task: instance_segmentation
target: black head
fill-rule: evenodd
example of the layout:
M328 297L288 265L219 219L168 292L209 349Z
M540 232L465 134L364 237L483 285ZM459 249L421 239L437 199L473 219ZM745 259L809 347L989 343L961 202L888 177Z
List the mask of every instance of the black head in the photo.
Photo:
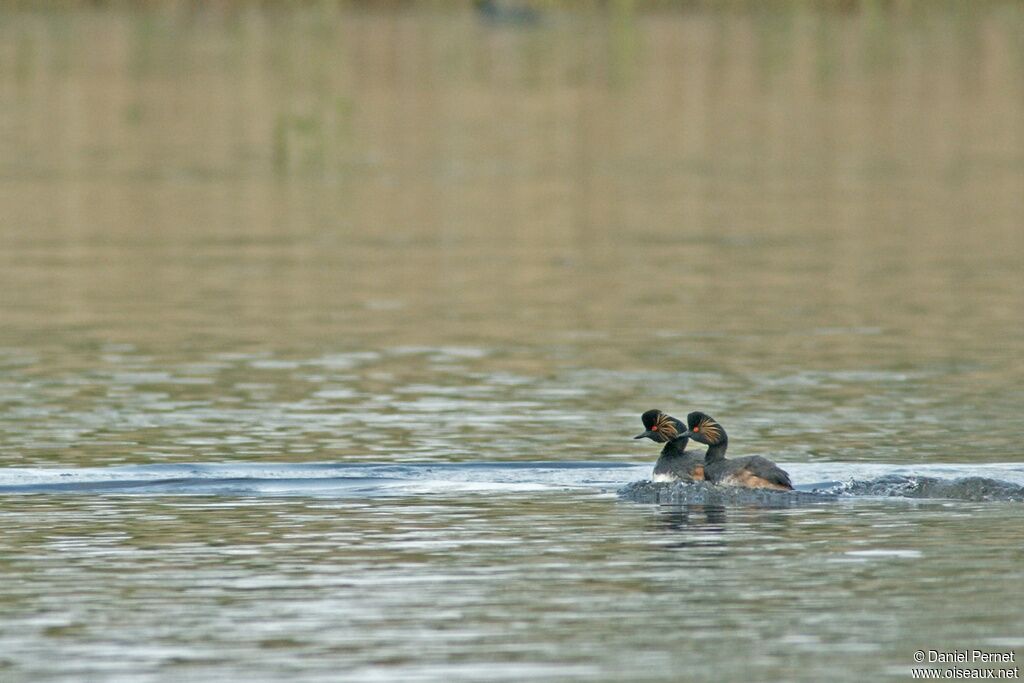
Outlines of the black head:
M684 435L708 446L715 446L725 441L726 435L724 430L719 423L710 416L702 412L696 411L688 414L687 419L687 430Z
M658 443L662 443L676 438L685 428L682 422L656 409L652 409L643 413L641 419L645 428L644 432L633 438L638 439L646 437Z

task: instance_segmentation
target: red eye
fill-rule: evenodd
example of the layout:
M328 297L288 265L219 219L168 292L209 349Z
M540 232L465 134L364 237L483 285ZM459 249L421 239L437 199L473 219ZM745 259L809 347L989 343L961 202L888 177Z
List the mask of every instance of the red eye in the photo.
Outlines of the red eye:
M658 425L654 425L651 427L651 431L658 431Z
M692 431L694 432L698 432L700 431L700 427L698 426L699 427L694 427Z

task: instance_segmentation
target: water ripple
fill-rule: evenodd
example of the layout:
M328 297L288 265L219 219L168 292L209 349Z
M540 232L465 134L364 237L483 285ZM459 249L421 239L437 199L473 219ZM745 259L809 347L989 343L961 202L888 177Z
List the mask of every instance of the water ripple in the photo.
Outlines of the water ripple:
M623 497L643 502L729 504L756 504L786 506L832 500L839 496L938 498L969 500L1024 500L1024 486L1008 480L1024 481L1024 466L995 465L985 468L990 477L975 476L979 467L946 465L920 468L933 476L907 475L907 466L863 466L829 463L791 467L799 489L793 493L743 490L706 484L654 484L644 479L650 472L648 464L608 463L585 461L516 461L494 462L395 464L349 463L274 463L250 462L136 465L94 468L9 468L0 470L0 494L49 493L85 493L350 497L401 496L457 493L466 495L582 489L606 492L618 490ZM873 478L862 478L866 472L884 473Z

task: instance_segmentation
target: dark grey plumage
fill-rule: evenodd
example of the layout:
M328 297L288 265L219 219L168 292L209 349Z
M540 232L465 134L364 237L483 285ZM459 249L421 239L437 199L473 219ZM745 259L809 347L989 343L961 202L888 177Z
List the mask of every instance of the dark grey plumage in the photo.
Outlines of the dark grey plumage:
M704 478L709 482L733 486L789 490L793 488L789 475L774 463L760 456L750 456L728 460L725 455L728 444L728 437L723 427L707 414L700 412L691 412L687 418L687 431L682 434L707 445L708 449L705 455Z
M686 451L688 439L684 438L672 440L666 443L654 468L653 475L653 481L699 481L705 478L704 452Z
M769 460L760 456L749 456L735 459L723 459L705 464L705 479L713 483L754 488L776 488L782 490L792 490L793 486L787 473Z

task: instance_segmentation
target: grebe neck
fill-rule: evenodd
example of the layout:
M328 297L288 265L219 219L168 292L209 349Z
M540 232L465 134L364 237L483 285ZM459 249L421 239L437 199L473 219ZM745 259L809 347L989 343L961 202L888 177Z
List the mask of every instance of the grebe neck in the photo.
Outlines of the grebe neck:
M728 438L723 429L723 432L720 439L714 446L709 446L705 454L705 462L708 463L724 460L728 444Z
M665 456L670 455L681 455L685 450L688 443L689 439L684 437L685 438L679 438L673 439L665 443L661 455Z

